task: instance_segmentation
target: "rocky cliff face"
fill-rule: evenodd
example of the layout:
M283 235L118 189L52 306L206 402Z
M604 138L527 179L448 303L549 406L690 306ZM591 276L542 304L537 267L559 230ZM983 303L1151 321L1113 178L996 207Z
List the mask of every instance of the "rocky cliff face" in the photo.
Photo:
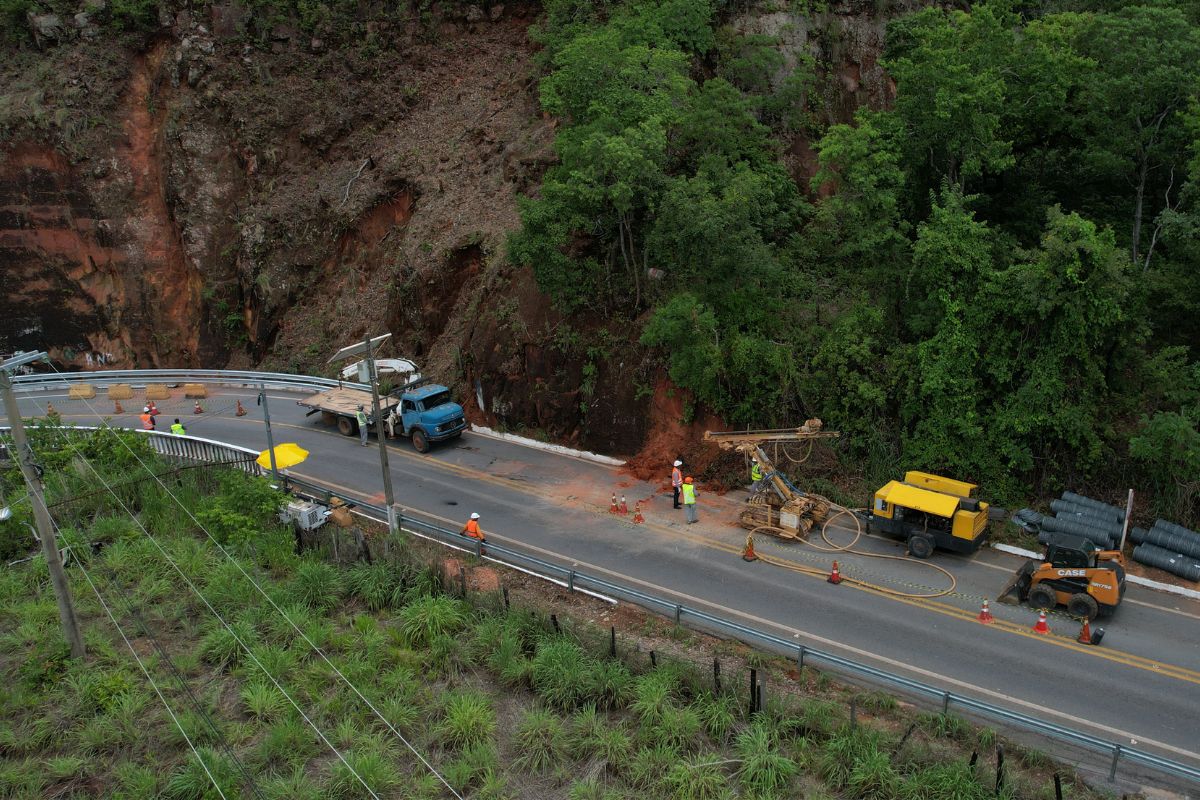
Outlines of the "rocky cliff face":
M662 391L661 377L630 331L606 331L604 319L562 319L535 288L530 274L504 263L504 235L518 225L516 197L535 190L553 157L554 122L540 114L529 29L536 6L435 4L423 14L366 23L357 39L334 43L280 23L259 41L247 35L248 9L229 3L165 16L155 36L106 39L85 19L72 25L40 23L37 47L20 47L0 70L0 128L5 134L0 172L0 350L43 346L65 365L259 367L320 372L332 350L368 333L393 332L398 352L415 358L432 374L457 387L476 420L513 427L530 426L587 447L633 453L646 437L649 398ZM877 64L886 13L848 3L816 15L763 7L730 21L740 31L776 36L785 55L808 51L830 76L830 119L847 119L857 105L889 103L891 86ZM792 144L793 173L803 180L812 149L800 140ZM604 358L580 342L598 335L606 341Z

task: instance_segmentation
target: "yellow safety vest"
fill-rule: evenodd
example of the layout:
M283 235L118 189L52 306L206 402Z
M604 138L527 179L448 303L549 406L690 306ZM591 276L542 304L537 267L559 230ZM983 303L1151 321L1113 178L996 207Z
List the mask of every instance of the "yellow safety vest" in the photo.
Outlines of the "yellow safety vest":
M175 423L170 426L171 434L180 435L186 435L186 431L184 426L179 423Z
M763 475L762 471L761 466L758 462L754 462L752 466L751 473L751 479L757 482L762 479Z
M695 489L694 484L688 484L684 483L682 487L683 501L684 504L696 504Z

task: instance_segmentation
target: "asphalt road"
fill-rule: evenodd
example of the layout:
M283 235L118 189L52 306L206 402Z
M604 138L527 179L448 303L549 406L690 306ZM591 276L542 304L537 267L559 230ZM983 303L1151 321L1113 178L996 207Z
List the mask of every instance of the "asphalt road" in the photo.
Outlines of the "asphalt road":
M975 620L982 599L995 597L1021 559L987 549L968 559L939 553L933 560L955 576L955 590L937 598L899 597L887 591L928 594L950 587L949 578L926 565L822 551L805 544L757 538L759 552L803 566L827 569L836 556L844 574L873 585L830 585L819 577L737 557L746 533L732 524L742 492L719 497L700 492L700 524L688 526L661 487L635 481L616 468L551 453L470 432L424 456L400 439L388 449L396 502L458 526L475 510L489 538L586 571L620 577L767 628L807 644L1115 741L1200 767L1200 603L1131 585L1115 617L1101 622L1107 633L1100 648L1076 644L1078 625L1063 613L1051 615L1052 636L1031 633L1036 614L1025 608L991 603L998 624L984 626ZM292 473L376 502L383 501L378 451L338 434L294 404L297 394L273 390L269 395L275 443L295 441L311 453ZM190 401L161 402L161 426L179 415L193 435L265 450L266 438L254 391L230 391L205 400L206 414L192 415ZM21 396L23 413L40 416L49 400L69 423L93 424L113 407L100 397L88 404L67 399L65 391ZM613 493L641 503L648 524L636 526L607 512ZM881 554L903 554L899 543L863 536L854 548ZM855 537L852 529L838 524L829 530L829 540L843 545ZM112 424L136 426L135 414L112 417ZM233 417L234 400L240 398L250 414Z

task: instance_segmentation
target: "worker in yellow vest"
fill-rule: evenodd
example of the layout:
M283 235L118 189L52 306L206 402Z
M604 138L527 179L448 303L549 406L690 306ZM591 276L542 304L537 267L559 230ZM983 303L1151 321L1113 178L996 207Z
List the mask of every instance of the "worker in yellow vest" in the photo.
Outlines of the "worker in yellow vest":
M356 412L356 421L358 425L361 446L368 446L368 418L363 405L358 405Z
M755 494L765 487L766 483L762 466L757 459L752 459L752 465L750 473L752 481L752 485L750 490L751 494Z
M698 521L696 505L696 494L693 480L690 476L685 478L682 487L683 504L688 525Z
M170 428L171 433L175 435L182 436L186 436L186 430L183 424L181 423L179 418L176 418Z

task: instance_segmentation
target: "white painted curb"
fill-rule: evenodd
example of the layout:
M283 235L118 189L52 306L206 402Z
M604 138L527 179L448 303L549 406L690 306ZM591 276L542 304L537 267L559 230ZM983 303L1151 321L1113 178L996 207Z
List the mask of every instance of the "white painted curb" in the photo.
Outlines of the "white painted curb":
M560 455L612 466L622 466L626 462L622 460L586 451L581 451L528 438L506 433L501 433L489 428L472 424L471 431L484 436Z
M1164 592L1178 595L1192 599L1200 600L1200 591L1192 590L1138 576L1127 575L1127 581L1134 584L1143 586ZM1041 558L1043 554L1004 544L992 544L992 548L1003 552L1028 558Z

